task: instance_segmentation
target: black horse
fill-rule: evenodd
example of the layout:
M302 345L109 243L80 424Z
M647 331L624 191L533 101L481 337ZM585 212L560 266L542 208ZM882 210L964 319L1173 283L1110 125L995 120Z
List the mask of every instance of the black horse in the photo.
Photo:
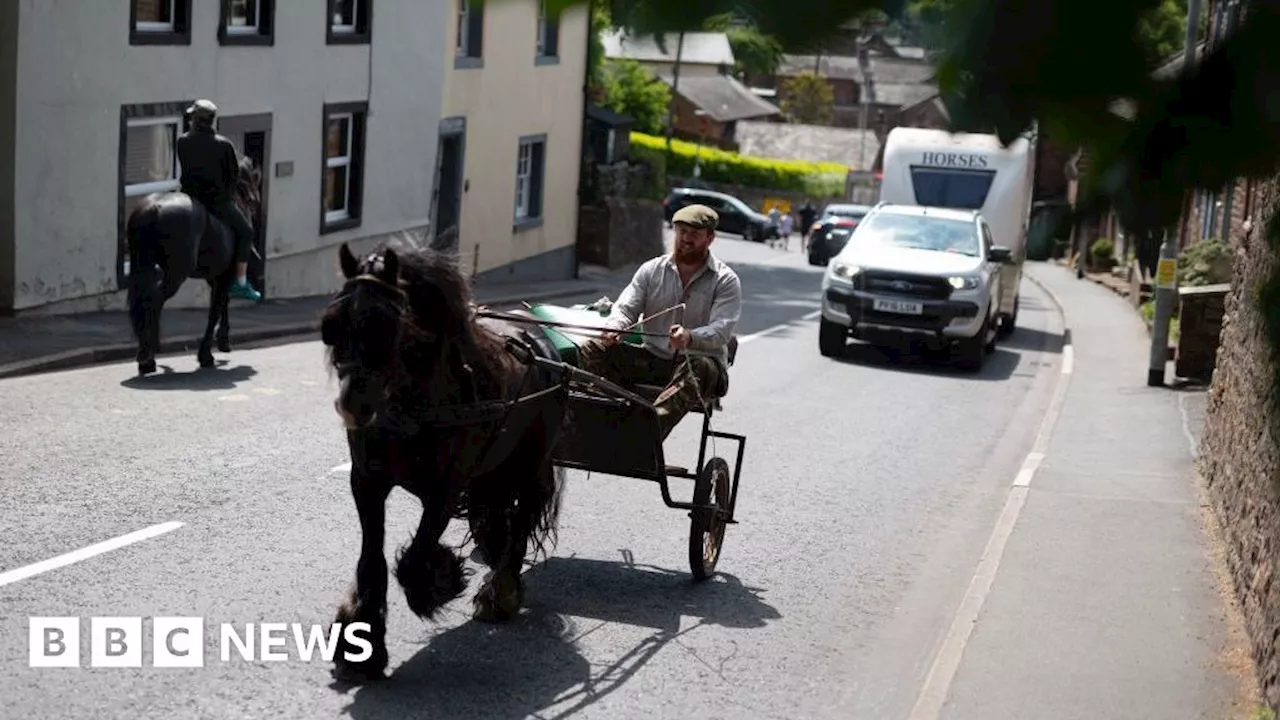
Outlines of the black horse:
M466 518L482 560L493 571L473 599L474 618L499 623L514 618L523 600L521 568L532 542L535 556L554 541L563 471L550 460L565 414L567 386L557 372L545 370L532 362L532 355L558 360L555 349L540 328L476 318L468 280L451 256L428 249L401 252L386 248L358 260L344 243L339 252L345 286L323 314L321 329L330 364L341 379L335 408L344 421L352 463L350 482L364 537L355 582L336 617L341 625L365 621L372 627L373 655L361 663L344 659L343 652L360 653L343 639L335 659L337 677L354 682L382 678L388 659L384 638L388 566L384 554L385 501L393 487L399 486L421 499L423 511L415 537L399 551L394 572L412 612L425 619L466 590L463 559L439 541L452 518Z
M230 287L235 278L234 239L229 229L199 203L180 190L147 195L127 218L126 229L131 270L128 285L128 302L131 325L138 344L137 359L139 374L145 375L156 371L155 357L160 347L160 315L164 304L176 294L187 278L205 279L212 289L207 326L198 350L200 367L214 366L212 349L214 332L217 325L217 346L221 352L230 352L228 307ZM233 190L233 200L251 222L260 204L260 170L246 157L239 162L239 176Z

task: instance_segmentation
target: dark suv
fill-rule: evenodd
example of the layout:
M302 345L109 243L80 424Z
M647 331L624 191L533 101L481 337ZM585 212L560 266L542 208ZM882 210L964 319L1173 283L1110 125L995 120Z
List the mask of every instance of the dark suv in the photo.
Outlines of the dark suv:
M810 264L819 266L826 265L832 257L838 254L860 222L872 208L864 205L850 204L832 204L826 206L821 215L810 228L808 251L808 260Z
M668 196L663 200L665 221L669 224L676 211L688 205L699 204L708 206L719 215L718 231L740 235L745 239L761 242L776 235L776 231L772 226L767 216L755 211L739 199L728 194L697 188L673 188Z

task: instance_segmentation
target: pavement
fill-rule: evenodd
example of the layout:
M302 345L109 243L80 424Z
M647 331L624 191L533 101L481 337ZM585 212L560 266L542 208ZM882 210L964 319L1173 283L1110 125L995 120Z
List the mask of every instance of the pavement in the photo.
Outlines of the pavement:
M64 369L133 358L137 351L127 315L123 312L96 312L66 315L32 315L0 318L0 378ZM320 314L334 296L328 295L272 300L257 304L233 299L230 318L232 345L269 340L288 341L318 334ZM628 276L633 269L612 270L590 267L575 280L477 284L474 290L478 302L496 306L592 295L616 284L618 277ZM194 354L205 329L208 314L206 309L165 308L162 317L162 352Z
M744 279L743 341L716 429L748 435L735 524L728 529L717 577L695 586L687 575L688 515L665 507L652 483L576 471L569 474L556 549L526 573L526 608L515 622L500 628L471 622L469 592L429 623L412 616L394 579L388 597L389 680L357 688L332 684L326 661L305 661L289 638L284 662L221 661L218 623L328 623L354 572L361 536L346 477L347 448L331 403L336 388L315 340L264 347L241 344L214 370L198 371L193 356L162 360L165 372L138 380L128 360L2 380L0 546L0 689L5 717L76 718L683 718L888 719L959 718L1227 718L1239 681L1219 660L1232 642L1196 513L1187 442L1175 393L1146 388L1142 322L1116 296L1047 266L1031 266L1022 287L1020 327L975 375L919 358L892 360L860 345L835 360L818 353L816 319L820 270L801 256L725 237L714 248ZM89 668L91 616L143 616L200 617L208 629L204 668L155 668L149 643L140 668ZM28 667L30 616L79 617L81 668ZM421 509L410 495L395 492L388 503L388 554L411 536ZM685 421L665 443L668 463L697 457L698 423ZM672 496L687 500L693 488L673 480ZM465 530L456 522L444 539L460 545ZM733 448L717 440L710 452L730 457ZM1043 455L1033 473L1024 471L1031 453Z

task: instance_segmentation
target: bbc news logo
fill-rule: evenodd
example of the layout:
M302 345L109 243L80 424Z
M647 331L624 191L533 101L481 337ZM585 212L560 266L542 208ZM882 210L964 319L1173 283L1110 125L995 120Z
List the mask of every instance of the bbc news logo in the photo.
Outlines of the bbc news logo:
M120 668L138 668L143 666L143 648L150 645L151 666L163 668L204 667L206 662L205 619L198 617L154 617L150 623L150 644L145 636L143 617L91 617L89 624L89 667ZM369 623L360 623L304 626L298 623L247 623L242 628L230 623L217 624L218 658L223 663L231 662L233 654L248 662L283 662L291 660L288 641L293 640L293 650L299 660L333 662L339 638L360 650L343 652L343 660L359 663L372 657ZM35 668L82 667L81 619L77 617L29 617L29 666Z

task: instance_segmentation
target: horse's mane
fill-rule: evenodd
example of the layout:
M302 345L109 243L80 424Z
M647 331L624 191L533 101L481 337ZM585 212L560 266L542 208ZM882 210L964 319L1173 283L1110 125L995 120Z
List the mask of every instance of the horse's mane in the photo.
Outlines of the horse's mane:
M400 285L407 293L410 305L419 318L431 318L446 339L453 339L460 343L465 360L490 378L494 378L501 373L500 357L503 352L501 340L478 325L473 314L473 296L470 281L458 261L456 254L427 247L396 248L399 263Z

